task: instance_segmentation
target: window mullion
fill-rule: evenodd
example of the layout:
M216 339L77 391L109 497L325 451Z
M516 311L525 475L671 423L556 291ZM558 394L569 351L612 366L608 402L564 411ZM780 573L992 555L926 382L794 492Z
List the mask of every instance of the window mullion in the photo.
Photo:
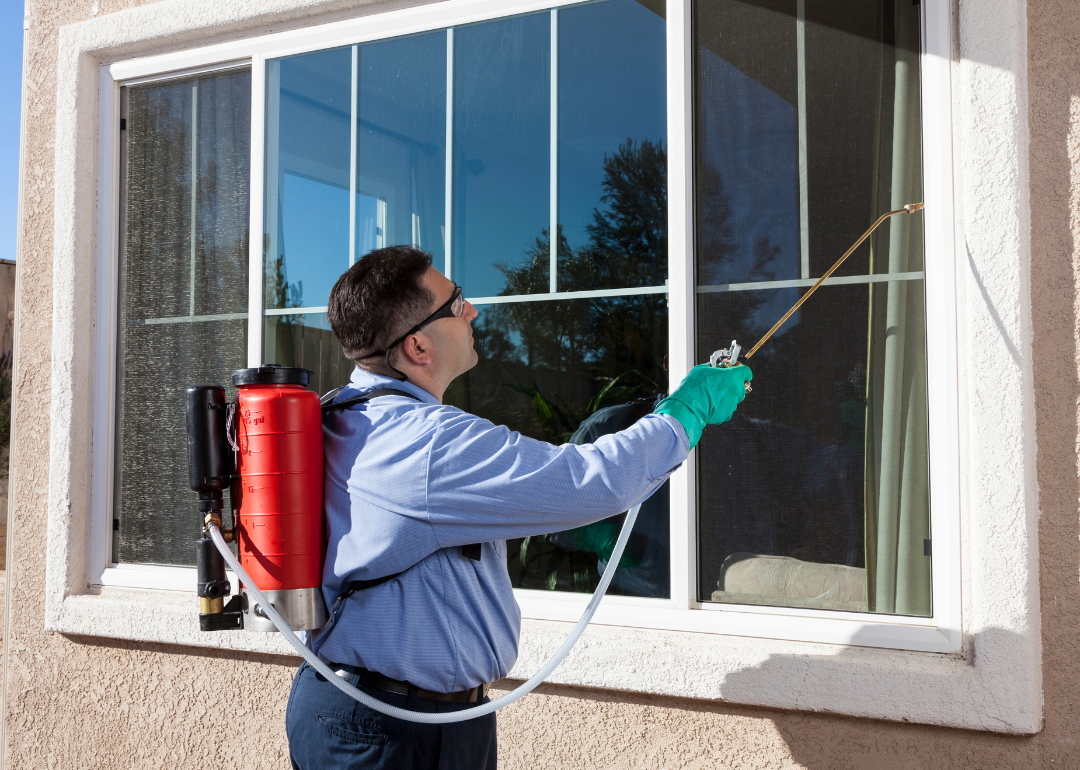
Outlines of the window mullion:
M691 0L671 0L667 6L667 33L668 198L669 372L669 389L681 380L694 364L694 293L693 178L692 174L693 152L692 87ZM671 598L676 608L685 609L693 606L696 571L695 491L694 456L692 451L688 462L672 475L670 485Z
M805 29L806 23L805 0L797 0L797 55L798 151L799 190L800 210L800 248L801 276L804 280L810 276L808 201L807 122L806 70L806 50Z
M195 317L196 265L197 242L198 167L198 80L191 84L191 158L190 162L191 190L189 234L189 316Z
M264 182L269 155L265 151L265 141L270 141L266 99L267 91L265 58L258 54L253 54L251 62L251 110L249 219L248 318L248 366L255 367L262 365L263 351L263 287L264 255L267 245L264 234ZM276 136L276 122L272 133Z
M351 54L351 86L350 121L350 162L349 181L350 189L349 212L349 246L348 265L353 265L356 258L356 209L357 187L358 137L358 80L359 46L353 44Z
M453 172L454 138L453 134L454 64L454 27L449 27L446 31L446 119L445 142L445 204L444 227L444 253L445 257L444 272L445 277L452 280L452 235L453 213Z
M550 10L550 175L550 203L549 248L550 259L549 276L549 291L553 293L557 292L558 230L558 7Z

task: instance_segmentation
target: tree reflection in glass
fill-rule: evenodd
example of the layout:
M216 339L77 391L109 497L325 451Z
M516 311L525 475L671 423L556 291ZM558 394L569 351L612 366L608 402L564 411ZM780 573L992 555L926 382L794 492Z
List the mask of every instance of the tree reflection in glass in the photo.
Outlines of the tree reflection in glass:
M603 434L621 430L652 411L657 398L666 391L667 301L663 293L498 304L483 306L473 330L480 361L476 368L452 385L446 401L533 437L556 444L591 442ZM628 141L605 159L602 204L594 212L586 244L573 250L561 233L558 246L560 289L570 291L616 286L662 286L667 274L666 153L662 145L647 140L639 143ZM568 532L537 536L507 543L510 575L517 587L593 591L621 524L621 516ZM616 592L665 597L669 592L667 485L645 505L613 588ZM550 256L549 233L543 230L528 247L520 264L496 266L505 279L501 296L515 296L547 280Z

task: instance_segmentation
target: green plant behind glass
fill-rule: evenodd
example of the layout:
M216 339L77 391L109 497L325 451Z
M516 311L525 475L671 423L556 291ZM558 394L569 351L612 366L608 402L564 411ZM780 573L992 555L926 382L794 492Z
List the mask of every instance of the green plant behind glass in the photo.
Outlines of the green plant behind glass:
M517 401L493 392L483 399L473 388L472 410L555 445L566 443L588 418L603 408L665 391L663 358L666 352L667 308L663 295L634 295L581 300L498 304L488 309L476 329L478 348L490 371L476 378L477 383L498 375L499 390L521 394ZM561 229L557 233L559 291L570 291L664 285L667 264L666 151L660 143L628 141L605 159L602 206L594 210L586 244L572 249ZM508 542L508 564L516 587L592 591L599 581L599 560L608 560L620 524L612 519L573 529L561 543L574 542L574 548L561 548L546 534ZM521 263L496 265L505 277L504 296L547 291L550 267L550 233L545 230L530 244ZM623 566L634 564L633 554L621 561Z
M621 403L640 389L636 386L632 387L617 386L624 375L619 375L606 384L601 391L586 404L584 412L579 413L555 392L550 399L543 396L535 383L531 386L504 382L505 386L532 398L537 420L540 424L546 440L550 443L559 445L567 442L585 419L596 412L606 402ZM566 430L560 431L560 426Z

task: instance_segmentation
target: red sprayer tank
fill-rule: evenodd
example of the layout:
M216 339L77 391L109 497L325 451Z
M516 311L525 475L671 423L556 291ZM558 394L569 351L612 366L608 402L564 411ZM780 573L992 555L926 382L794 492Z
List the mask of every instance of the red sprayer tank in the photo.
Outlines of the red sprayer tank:
M319 395L306 389L311 373L306 369L272 366L234 371L233 386L238 388L237 431L241 493L237 530L238 554L243 567L293 630L321 628L327 618L321 591L321 579L324 550L323 527L323 443ZM244 597L244 627L254 630L276 630L259 607Z

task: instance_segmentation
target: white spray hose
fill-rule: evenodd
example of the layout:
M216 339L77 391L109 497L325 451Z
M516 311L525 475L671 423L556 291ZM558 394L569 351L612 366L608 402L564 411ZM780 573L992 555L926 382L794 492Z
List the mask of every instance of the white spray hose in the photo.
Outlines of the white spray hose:
M209 528L212 539L225 560L247 589L250 594L289 643L306 661L342 692L373 710L398 719L427 724L447 724L485 716L520 699L541 684L565 658L581 636L594 615L612 579L633 527L640 508L640 503L629 511L603 575L583 614L561 647L535 675L511 692L489 703L458 711L443 713L422 713L399 708L382 702L353 687L331 669L304 644L299 639L257 587L229 548L216 525L211 524Z

